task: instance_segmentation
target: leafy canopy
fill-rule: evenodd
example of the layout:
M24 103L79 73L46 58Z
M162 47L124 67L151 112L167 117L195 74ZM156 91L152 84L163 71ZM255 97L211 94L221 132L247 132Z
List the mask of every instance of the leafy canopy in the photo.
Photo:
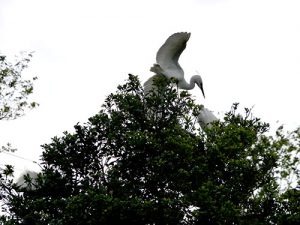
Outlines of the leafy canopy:
M108 96L99 113L92 117L83 125L77 124L73 133L66 132L60 137L54 137L51 143L43 145L42 170L36 179L26 176L27 187L19 187L9 182L11 178L7 176L5 187L8 193L5 198L8 215L2 218L3 224L283 224L299 222L299 190L289 182L285 190L281 190L280 182L289 181L290 177L299 175L299 133L293 131L288 135L284 133L283 129L279 129L274 137L267 136L269 125L252 116L251 111L246 108L243 116L237 113L238 105L234 104L223 120L214 123L211 129L201 130L197 124L197 116L202 106L197 105L187 92L178 93L170 82L163 78L156 81L158 88L146 97L137 76L129 75L128 82L119 86L117 92Z

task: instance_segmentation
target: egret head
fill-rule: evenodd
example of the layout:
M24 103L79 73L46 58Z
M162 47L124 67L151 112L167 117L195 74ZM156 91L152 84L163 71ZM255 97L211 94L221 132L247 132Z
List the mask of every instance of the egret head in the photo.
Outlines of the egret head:
M197 85L200 89L205 99L205 95L204 92L202 79L200 75L194 75L193 78L195 79L193 79Z

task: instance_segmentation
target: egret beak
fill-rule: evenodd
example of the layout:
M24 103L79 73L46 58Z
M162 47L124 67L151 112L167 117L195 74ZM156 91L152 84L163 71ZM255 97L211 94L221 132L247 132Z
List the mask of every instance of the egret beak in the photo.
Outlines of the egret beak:
M201 83L200 88L205 99L205 96L203 86Z

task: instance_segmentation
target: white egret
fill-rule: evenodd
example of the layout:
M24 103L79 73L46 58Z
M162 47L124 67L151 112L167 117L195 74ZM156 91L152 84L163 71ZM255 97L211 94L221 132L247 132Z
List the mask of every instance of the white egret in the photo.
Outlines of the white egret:
M211 128L211 123L218 120L218 119L209 109L205 108L203 108L200 112L198 116L198 121L202 129L207 128Z
M189 39L191 34L186 32L179 32L181 33L176 33L170 36L166 41L160 48L157 53L156 58L156 62L150 70L156 74L148 79L144 84L145 93L149 93L149 92L153 87L153 79L157 76L161 76L161 75L165 76L170 79L170 78L174 78L178 81L177 85L179 89L190 90L194 88L196 83L201 90L204 97L205 97L201 76L197 75L192 76L189 84L184 78L184 72L178 62L179 58L181 54L184 50L186 46L186 44Z
M38 173L34 171L24 170L26 171L22 172L18 179L17 178L16 185L22 188L25 188L33 190L36 188L34 186L36 183L35 179L38 177ZM25 176L29 176L32 180L33 187L32 185L30 186L26 183L25 178Z

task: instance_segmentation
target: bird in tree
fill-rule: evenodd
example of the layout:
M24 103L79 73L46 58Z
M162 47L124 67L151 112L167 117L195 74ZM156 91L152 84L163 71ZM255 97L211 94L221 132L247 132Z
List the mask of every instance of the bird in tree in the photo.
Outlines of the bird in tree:
M26 170L24 171L23 171L17 180L15 184L21 188L26 188L28 190L33 190L35 189L35 185L37 185L36 178L37 180L38 174L38 173L34 171Z
M204 97L205 97L202 79L200 75L196 75L192 76L189 84L184 78L184 72L178 62L180 56L186 47L186 44L189 39L191 34L186 32L178 32L180 33L175 33L169 37L166 41L160 48L157 53L156 58L156 62L150 70L156 74L151 77L144 83L144 87L145 93L149 93L153 89L154 85L153 84L153 80L158 76L164 76L168 78L175 78L177 81L177 86L179 89L190 90L194 88L196 83L201 90Z
M209 109L205 108L203 108L200 112L198 116L198 121L202 129L209 128L211 128L212 125L210 124L213 123L215 121L219 120L218 119Z

